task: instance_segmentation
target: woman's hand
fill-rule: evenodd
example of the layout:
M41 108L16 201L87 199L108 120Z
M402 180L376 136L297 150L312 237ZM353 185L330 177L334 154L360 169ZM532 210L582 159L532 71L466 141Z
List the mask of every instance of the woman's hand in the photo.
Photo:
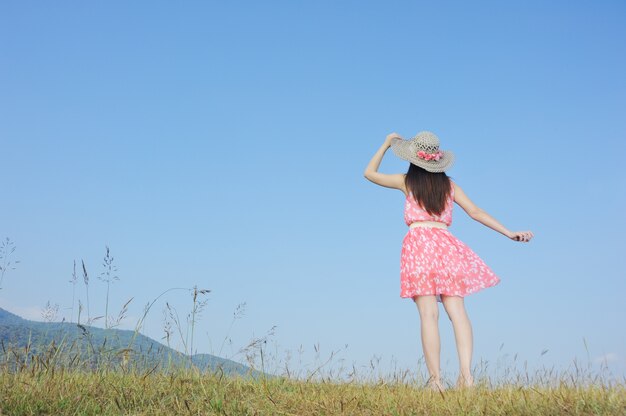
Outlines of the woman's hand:
M402 138L399 134L398 134L394 132L386 136L385 143L386 145L391 146L391 143L392 139L397 138L403 139Z
M510 233L509 238L510 238L515 241L526 242L530 241L534 236L534 234L530 231L524 231L522 232L514 232Z
M364 177L372 182L385 187L393 188L403 190L404 186L404 174L385 174L378 172L378 169L385 153L391 145L391 140L402 137L396 133L387 134L385 141L371 159L364 172Z

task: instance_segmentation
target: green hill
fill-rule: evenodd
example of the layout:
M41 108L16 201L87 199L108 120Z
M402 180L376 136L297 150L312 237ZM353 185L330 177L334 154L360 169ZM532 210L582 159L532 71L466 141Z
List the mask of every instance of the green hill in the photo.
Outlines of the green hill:
M14 366L35 360L41 361L47 365L53 363L59 365L71 363L74 367L79 363L86 368L101 368L103 364L141 369L163 369L194 366L202 371L222 371L226 374L257 377L261 373L237 362L208 354L196 354L191 358L148 337L130 330L106 329L66 322L39 322L27 320L0 308L0 362Z

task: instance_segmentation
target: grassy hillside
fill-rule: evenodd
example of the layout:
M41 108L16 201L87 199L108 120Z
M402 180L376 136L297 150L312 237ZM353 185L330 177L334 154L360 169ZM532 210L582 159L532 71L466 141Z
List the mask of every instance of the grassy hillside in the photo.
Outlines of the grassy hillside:
M54 323L29 321L0 308L0 361L13 367L21 365L37 357L47 357L52 362L60 365L69 362L80 363L85 367L97 368L106 365L138 366L140 368L150 368L183 367L192 364L200 370L221 370L228 374L257 375L246 366L233 361L208 354L196 354L191 358L135 331L114 329L105 329L71 323Z

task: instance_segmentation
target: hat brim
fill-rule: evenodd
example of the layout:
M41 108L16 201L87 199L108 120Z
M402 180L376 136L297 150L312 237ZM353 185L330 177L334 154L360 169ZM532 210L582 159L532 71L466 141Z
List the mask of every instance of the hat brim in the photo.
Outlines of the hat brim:
M438 161L434 160L430 160L428 161L420 158L411 150L410 146L411 140L404 140L400 138L395 138L391 140L391 147L394 154L404 160L405 160L430 172L437 173L446 171L455 163L455 156L453 152L441 150L443 156Z

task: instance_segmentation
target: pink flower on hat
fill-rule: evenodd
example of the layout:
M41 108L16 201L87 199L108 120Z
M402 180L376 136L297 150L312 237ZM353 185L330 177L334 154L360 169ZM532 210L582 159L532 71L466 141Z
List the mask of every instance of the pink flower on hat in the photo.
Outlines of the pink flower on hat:
M443 158L443 152L439 151L435 153L425 153L425 152L421 150L417 152L417 156L422 159L429 161L432 160L439 161L442 156Z

